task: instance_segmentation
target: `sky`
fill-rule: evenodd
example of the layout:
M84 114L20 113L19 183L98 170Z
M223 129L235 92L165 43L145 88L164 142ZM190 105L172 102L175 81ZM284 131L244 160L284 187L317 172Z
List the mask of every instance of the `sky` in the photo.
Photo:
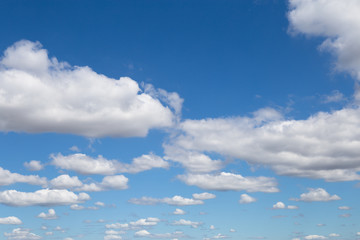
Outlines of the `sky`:
M317 239L350 240L360 239L360 124L360 2L356 0L134 0L77 1L62 0L2 0L0 4L0 152L0 236L6 240L35 240L198 239L202 240L223 239L313 240Z

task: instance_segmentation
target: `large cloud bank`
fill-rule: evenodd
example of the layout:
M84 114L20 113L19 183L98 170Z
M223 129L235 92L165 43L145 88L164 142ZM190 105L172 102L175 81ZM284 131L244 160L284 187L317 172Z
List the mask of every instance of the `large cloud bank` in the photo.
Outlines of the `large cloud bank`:
M157 91L152 88L148 93L142 92L137 82L127 77L122 77L118 79L113 79L97 73L88 67L73 67L66 63L60 62L55 58L49 58L46 50L37 42L32 42L23 40L16 43L7 49L0 61L0 131L10 131L36 133L50 132L75 134L90 137L114 136L118 137L139 136L145 136L150 128L171 127L176 116L171 109L176 112L180 111L182 100L176 93L168 93L163 90ZM159 99L163 100L169 106L164 106Z

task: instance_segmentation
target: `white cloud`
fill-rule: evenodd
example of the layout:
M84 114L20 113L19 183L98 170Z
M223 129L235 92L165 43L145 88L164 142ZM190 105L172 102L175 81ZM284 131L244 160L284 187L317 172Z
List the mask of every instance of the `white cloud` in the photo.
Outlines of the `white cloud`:
M212 199L216 198L216 195L211 193L203 192L205 193L196 194L198 193L192 194L192 195L194 199L205 200Z
M290 22L290 32L305 34L311 36L317 36L325 38L319 49L322 50L327 50L333 53L337 58L337 68L341 70L345 70L350 72L360 78L360 44L358 40L360 36L360 17L358 13L360 12L360 2L356 0L338 1L340 0L329 0L325 1L319 0L302 1L296 0L290 0L290 10L288 14L288 18Z
M95 202L95 205L100 207L104 207L105 205L105 203L98 201L99 202Z
M141 230L134 233L135 238L136 237L142 237L158 239L171 239L176 240L180 237L184 237L184 235L182 232L178 231L177 231L173 233L167 233L153 234L146 230Z
M345 98L343 94L337 90L335 90L329 95L327 95L323 96L323 103L329 103L336 102L340 102L345 100Z
M213 226L212 224L209 228L210 230L214 230L215 228L214 224Z
M17 225L22 224L22 221L18 218L14 216L10 216L5 218L0 218L0 224L6 224Z
M187 213L183 210L178 208L172 213L175 215L183 215Z
M40 161L33 160L29 162L25 162L24 165L28 170L33 171L39 171L43 169L44 167L41 163Z
M175 206L179 206L196 205L200 205L205 203L201 200L186 198L185 198L181 196L174 196L171 198L168 197L160 199L148 197L143 197L139 199L135 198L129 200L130 203L140 205L152 205L160 203L162 203Z
M122 163L116 160L109 160L100 155L96 158L91 157L81 153L77 153L72 155L64 156L61 154L51 155L52 160L51 164L52 164L62 169L71 170L78 172L78 173L87 175L92 174L112 175L118 173L136 173L152 169L153 168L169 168L169 163L165 161L160 157L151 153L147 155L143 155L137 158L134 158L131 164Z
M290 210L298 209L298 206L290 205L286 206L283 202L277 202L277 203L273 205L273 209L292 209Z
M72 151L75 152L80 152L80 149L75 145L74 145L68 149Z
M203 224L200 222L194 222L189 220L181 219L179 220L177 220L172 223L174 225L190 226L194 228L196 228L201 225Z
M74 193L67 190L56 190L43 189L33 192L19 192L15 190L7 190L0 192L0 203L10 206L47 206L64 205L68 205L72 204L86 201L90 199L89 195L85 193L81 193L77 195Z
M9 233L5 232L4 235L7 239L8 240L37 240L43 238L33 233L31 233L29 229L17 228L15 229L13 229L12 232Z
M244 177L238 174L222 172L219 174L194 174L180 175L177 177L188 185L194 185L207 190L215 190L224 191L231 190L240 191L244 190L250 192L278 192L277 183L274 178L262 177Z
M258 201L255 199L257 198L252 197L247 194L242 194L240 197L239 203L242 204L246 204Z
M139 220L127 223L120 223L106 224L106 228L109 229L133 229L138 229L143 227L147 227L156 226L160 221L160 219L151 217L148 218L140 219Z
M11 172L0 167L0 186L9 185L17 183L25 183L29 184L36 185L46 186L47 183L47 179L43 177L39 177L38 175L23 175L16 173L11 173Z
M173 105L175 93L162 94L162 98L169 102L169 107L163 105L160 101L149 94L142 92L137 82L127 77L122 77L118 79L113 79L97 73L88 67L71 67L68 63L60 62L55 58L49 59L47 51L43 49L40 43L23 40L16 43L6 50L0 62L0 120L0 131L10 131L36 133L48 132L69 133L91 137L114 136L118 137L145 136L150 128L171 127L176 117L169 108ZM177 105L181 105L180 97Z
M49 220L53 219L57 219L59 217L56 214L55 210L54 209L50 209L49 208L48 213L42 212L36 217Z
M329 237L340 237L340 234L335 233L331 233L330 235L329 233Z
M75 204L73 204L69 207L73 210L81 210L85 209L85 207L81 205Z
M124 190L128 188L128 178L122 175L115 175L113 176L105 176L102 181L103 182L97 183L83 184L82 186L75 188L74 187L74 191L80 191L95 192L113 190Z
M309 240L325 239L327 239L327 237L320 235L308 235L304 237L304 239Z
M135 232L134 236L139 237L146 237L152 234L149 234L151 233L146 230L142 230Z
M352 209L348 206L339 206L338 209L341 210L349 210Z
M273 205L273 209L282 209L286 208L285 204L282 202L277 202L277 203Z
M228 230L233 233L233 232L237 232L235 231L237 230L233 229Z
M50 183L51 187L57 189L62 189L78 187L82 186L83 184L78 178L77 176L70 177L69 175L63 174L51 180Z
M301 194L299 199L291 199L291 200L308 202L321 201L325 202L330 201L338 200L342 199L340 197L336 195L332 195L332 197L325 189L319 188L315 189L311 188L309 188L309 191L310 192Z
M120 240L123 238L121 236L117 235L105 235L104 238L104 240Z
M360 120L360 109L355 107L349 107L328 113L320 112L304 120L286 120L275 118L269 118L262 120L255 113L253 117L240 117L194 120L186 120L180 124L181 133L173 137L165 146L165 154L168 148L175 149L170 151L191 152L196 152L200 154L211 153L216 153L228 158L242 159L250 164L269 166L279 175L297 176L318 179L324 179L331 182L360 180L360 175L356 173L360 170L360 163L356 157L360 154L360 143L358 139L360 128L357 124ZM208 169L205 164L206 171L212 171L216 169ZM201 165L201 161L195 161Z

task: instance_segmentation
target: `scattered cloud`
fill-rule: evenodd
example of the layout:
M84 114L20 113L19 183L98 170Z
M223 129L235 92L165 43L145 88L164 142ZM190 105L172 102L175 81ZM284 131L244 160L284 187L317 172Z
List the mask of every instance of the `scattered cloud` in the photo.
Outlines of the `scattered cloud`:
M247 194L242 194L240 197L239 203L242 204L246 204L258 201L255 199L257 198L252 197Z
M238 174L222 172L219 174L192 174L180 175L177 177L188 185L194 185L207 190L212 190L227 191L231 190L240 191L244 190L250 192L278 192L277 183L274 178L262 177L244 177Z
M335 233L331 233L330 235L329 233L329 237L340 237L340 234Z
M283 202L277 202L277 203L273 205L273 209L298 209L298 207L293 205L286 206Z
M0 167L0 186L11 185L11 184L20 183L25 183L33 185L47 186L47 179L43 177L39 177L38 175L22 175L17 173L13 173Z
M58 190L43 189L33 192L21 192L14 190L7 190L0 192L0 203L10 206L18 206L16 207L25 206L45 206L68 205L83 202L90 199L89 195L85 193L80 193L77 195L74 193L67 190Z
M179 220L177 220L172 223L174 225L190 226L194 228L196 228L201 225L203 224L200 222L194 222L189 220L181 219Z
M197 193L192 194L192 195L194 199L203 200L213 199L216 198L216 195L211 193L204 192L204 193L197 194Z
M70 177L69 175L65 174L64 174L55 178L50 181L50 185L52 188L59 189L67 189L71 188L78 187L82 186L83 184L78 178L77 176Z
M83 184L82 186L75 188L74 187L74 191L80 191L95 192L111 190L124 190L128 188L128 178L122 175L115 175L113 176L105 176L102 181L103 182L97 183Z
M171 106L164 106L160 100L142 91L137 82L127 77L122 77L118 79L113 79L97 73L88 67L71 66L67 63L58 61L55 57L49 58L48 53L39 42L34 42L22 40L7 48L0 62L0 90L0 131L10 132L8 131L35 133L53 132L60 133L68 133L91 137L115 136L120 137L147 136L148 129L168 127L172 126L175 118L174 113L170 110ZM177 96L177 103L181 106L181 100L176 93L168 93L161 96L169 103L176 101L173 96Z
M57 219L59 217L56 214L55 210L54 209L50 209L49 208L48 213L42 212L36 217L49 220Z
M321 97L323 98L322 101L324 103L328 103L341 102L345 100L346 100L344 95L340 92L338 90L334 90L330 95L325 95Z
M134 233L135 238L136 237L142 237L158 239L173 239L173 240L184 237L186 236L181 231L177 231L172 233L165 233L155 234L148 232L150 231L145 230L141 230Z
M43 169L44 167L41 163L40 161L33 160L29 162L25 162L24 165L29 171L39 171Z
M84 154L78 153L64 156L60 153L56 155L53 154L50 156L52 160L50 163L62 169L75 171L75 172L86 175L96 174L107 175L112 175L118 173L136 173L152 169L153 168L169 168L169 163L158 156L151 153L147 155L143 155L139 157L133 159L132 163L130 164L123 163L116 160L109 160L100 155L96 158L91 157Z
M339 206L338 209L341 210L349 210L352 209L348 206Z
M309 240L314 240L323 239L327 239L327 237L320 235L308 235L304 237L304 239Z
M10 216L5 218L0 218L0 224L15 225L23 224L22 223L22 221L18 218L14 216Z
M140 205L156 205L154 204L162 203L175 206L179 206L196 205L200 205L205 203L201 200L189 198L185 198L177 195L170 198L168 197L160 199L148 197L137 198L133 198L129 200L130 203Z
M178 208L172 213L175 215L183 215L187 213L183 210Z
M13 229L11 233L4 232L4 236L8 239L6 240L19 240L23 239L30 240L36 240L41 239L43 238L31 232L30 231L29 229L17 228L15 229Z
M309 202L320 201L324 202L331 201L339 200L341 199L339 196L335 195L331 196L325 189L319 188L315 189L311 188L309 188L309 191L310 192L301 194L299 199L289 199L291 200Z

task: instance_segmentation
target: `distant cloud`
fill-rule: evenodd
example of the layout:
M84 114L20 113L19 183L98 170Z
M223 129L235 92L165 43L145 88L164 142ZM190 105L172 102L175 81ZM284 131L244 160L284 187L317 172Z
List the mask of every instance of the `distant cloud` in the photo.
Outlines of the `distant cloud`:
M304 239L309 240L318 240L327 239L327 237L320 235L308 235L304 237Z
M13 225L17 225L22 224L22 221L18 218L14 216L10 216L5 218L0 218L0 224Z
M345 98L343 94L337 90L335 90L329 95L325 95L322 97L323 99L322 101L325 103L329 103L340 102L345 100Z
M277 203L273 205L273 209L298 209L298 207L293 205L289 205L287 206L282 202L277 202Z
M216 195L211 193L203 192L205 193L196 194L198 193L192 194L192 195L194 199L203 200L213 199L216 198Z
M41 163L40 161L33 160L29 162L25 162L24 165L28 170L33 171L39 171L43 169L44 167Z
M163 105L160 100L149 94L141 91L138 83L126 76L119 79L113 79L97 73L88 67L71 66L67 63L58 61L55 57L49 58L48 53L39 42L34 42L22 40L9 47L5 52L0 62L0 119L0 131L10 132L8 131L35 133L51 132L76 134L88 137L99 137L110 136L123 137L146 136L149 129L173 126L175 115L170 109L177 104L181 106L182 100L176 93L171 93L161 94L162 98L172 104Z
M30 229L18 228L14 229L10 233L4 232L4 236L8 239L6 240L18 240L22 239L31 240L37 240L42 239L42 237L31 232Z
M135 158L133 160L131 164L123 163L116 160L109 160L100 155L96 158L91 157L81 153L71 154L73 155L64 156L61 154L51 155L51 164L56 166L62 169L71 170L75 171L81 174L85 174L87 175L91 174L112 175L118 173L136 173L152 169L153 168L169 168L169 163L158 156L152 153Z
M67 190L58 190L43 189L33 192L19 192L15 190L7 190L0 192L0 203L5 205L18 207L25 206L46 206L67 205L83 202L90 199L89 195L85 193L81 193L77 195L74 193Z
M171 239L175 240L179 238L184 238L185 236L182 231L178 231L171 233L158 233L156 234L148 232L150 231L145 230L141 230L134 233L135 238L136 237L143 237L157 239Z
M175 215L183 215L187 213L183 210L178 208L172 213Z
M339 200L341 199L340 197L336 195L332 195L332 196L325 190L321 188L313 189L314 188L309 188L309 191L310 192L301 194L299 199L295 198L290 200L309 202L320 201L324 202L331 201Z
M200 222L194 222L189 220L181 219L179 220L177 220L172 223L172 225L179 225L186 226L190 226L194 228L196 228L200 226L201 225L203 224Z
M42 212L36 217L40 218L45 219L47 220L51 220L56 219L59 217L56 214L55 210L54 209L50 209L49 208L48 213Z
M37 175L22 175L17 173L13 173L0 167L0 186L11 185L11 184L20 183L25 183L33 185L47 186L47 179L44 177L40 177Z
M164 198L160 199L148 197L137 198L133 198L129 200L130 203L140 205L154 205L160 203L162 203L175 206L179 206L196 205L200 205L205 203L201 200L188 198L185 198L181 196L174 196L171 198Z
M240 197L239 203L242 204L246 204L258 201L255 199L257 198L252 197L247 194L242 194Z
M121 229L126 230L130 229L132 230L141 228L146 227L156 226L160 221L160 219L151 217L147 217L149 218L138 219L140 220L130 222L128 223L120 223L106 224L106 228L109 229ZM113 233L112 235L114 235Z
M352 209L348 206L339 206L338 209L341 210L349 210Z
M221 172L220 174L192 174L180 175L177 177L188 185L194 185L207 190L212 190L227 191L231 190L240 191L244 190L250 192L278 192L277 183L274 178L262 177L244 177L238 174L229 173L225 172Z

